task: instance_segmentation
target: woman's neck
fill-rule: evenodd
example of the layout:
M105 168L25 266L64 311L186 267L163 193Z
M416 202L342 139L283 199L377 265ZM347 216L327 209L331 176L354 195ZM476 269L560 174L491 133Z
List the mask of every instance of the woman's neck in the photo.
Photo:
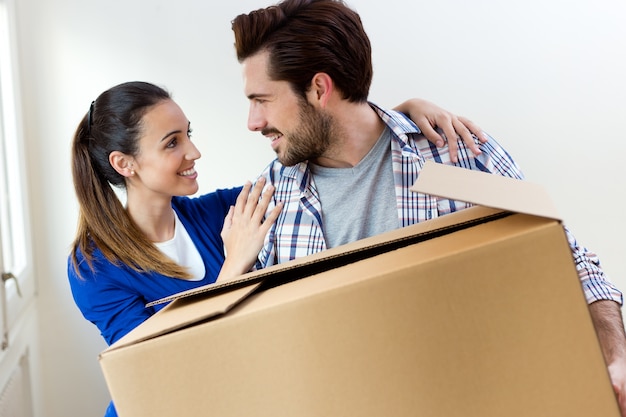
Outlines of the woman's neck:
M168 201L159 201L139 202L129 196L127 203L127 210L130 216L140 229L151 242L163 242L173 238L175 230L175 214L171 204L171 199Z

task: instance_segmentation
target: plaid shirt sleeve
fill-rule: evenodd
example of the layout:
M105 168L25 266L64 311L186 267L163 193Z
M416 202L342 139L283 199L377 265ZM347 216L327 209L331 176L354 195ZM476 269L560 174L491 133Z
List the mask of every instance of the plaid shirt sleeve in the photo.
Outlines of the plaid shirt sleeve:
M602 300L609 300L617 302L621 305L623 302L623 295L607 278L601 267L600 261L597 255L584 246L579 244L570 230L565 225L564 228L566 234L586 299L589 304ZM489 161L485 166L488 172L494 173L515 178L523 179L523 175L521 171L510 156L492 137L486 145L480 148L486 154L487 154ZM477 158L477 163L481 163L481 158Z
M449 157L448 148L437 148L424 137L416 126L402 115L373 106L394 132L398 139L392 146L394 173L397 185L399 180L404 184L413 184L425 160L432 160L439 163L454 165ZM597 255L579 243L568 228L564 227L575 264L587 302L590 303L601 300L611 300L623 305L623 294L607 278L601 266ZM474 157L471 152L461 140L459 140L459 160L457 165L472 170L477 170L519 179L524 179L522 171L505 149L501 147L494 138L489 137L489 141L484 144L477 143L482 151L481 155ZM398 201L402 213L411 213L421 209L426 209L417 218L405 219L403 224L409 224L467 208L470 204L444 199L438 199L434 202L425 196L411 196L407 186L403 186L403 198Z
M601 267L600 261L597 255L578 243L574 236L568 228L564 226L565 232L573 254L575 265L581 281L586 300L589 304L596 301L605 300L609 300L617 302L621 305L623 304L623 295L606 277L604 272Z

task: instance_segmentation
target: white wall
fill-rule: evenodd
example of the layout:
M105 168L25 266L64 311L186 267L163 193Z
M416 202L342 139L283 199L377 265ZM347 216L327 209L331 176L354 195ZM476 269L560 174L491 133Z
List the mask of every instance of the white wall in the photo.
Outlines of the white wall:
M389 107L412 95L426 98L473 120L498 139L520 163L530 180L546 185L570 227L584 244L597 251L613 281L626 290L626 265L623 254L626 223L622 217L624 196L623 159L626 152L624 125L626 110L626 27L621 21L626 14L626 3L606 0L529 0L521 2L441 0L432 2L351 0L350 4L360 12L374 47L375 74L371 100ZM65 260L74 232L77 213L70 176L70 143L74 128L99 92L117 83L130 80L145 80L168 86L193 123L195 140L204 156L199 162L201 190L209 191L217 187L237 185L257 174L273 156L267 142L246 130L247 102L243 95L239 66L234 57L230 21L238 14L269 5L272 0L241 0L217 3L201 0L122 0L96 1L72 0L19 0L17 5L25 117L39 279L41 334L44 368L39 376L44 394L42 409L47 417L102 416L108 397L96 356L105 346L94 326L84 321L75 307L66 283Z

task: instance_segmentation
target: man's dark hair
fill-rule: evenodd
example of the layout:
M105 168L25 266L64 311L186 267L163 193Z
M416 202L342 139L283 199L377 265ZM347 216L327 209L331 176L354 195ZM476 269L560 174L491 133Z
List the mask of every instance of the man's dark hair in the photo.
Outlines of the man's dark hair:
M271 79L278 81L288 81L298 96L305 97L314 74L322 72L329 75L344 98L353 102L362 102L367 100L373 73L370 41L364 30L359 15L340 0L286 0L273 6L237 16L231 24L234 32L237 57L240 62L260 52L269 52L268 73Z

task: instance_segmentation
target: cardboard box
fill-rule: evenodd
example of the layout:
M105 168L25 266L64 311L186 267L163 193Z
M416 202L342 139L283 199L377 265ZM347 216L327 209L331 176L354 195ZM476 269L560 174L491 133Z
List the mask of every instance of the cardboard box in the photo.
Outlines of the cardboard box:
M250 274L228 285L212 286L176 295L169 305L101 354L100 363L120 417L163 416L295 416L299 417L358 416L437 416L490 417L619 416L617 405L562 225L555 215L554 209L533 184L442 166L426 166L415 188L470 201L485 199L492 208L476 206L472 208Z

